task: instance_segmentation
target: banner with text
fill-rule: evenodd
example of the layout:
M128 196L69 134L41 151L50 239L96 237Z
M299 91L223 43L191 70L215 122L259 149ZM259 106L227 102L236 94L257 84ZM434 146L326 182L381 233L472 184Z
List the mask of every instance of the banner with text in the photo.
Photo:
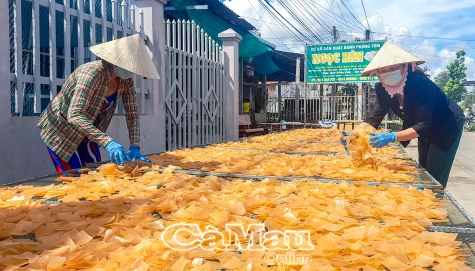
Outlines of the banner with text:
M359 42L332 44L310 45L306 47L307 71L307 83L311 84L326 83L344 83L367 82L375 82L379 81L377 77L361 76L362 72L383 45L385 41L369 41L365 42Z

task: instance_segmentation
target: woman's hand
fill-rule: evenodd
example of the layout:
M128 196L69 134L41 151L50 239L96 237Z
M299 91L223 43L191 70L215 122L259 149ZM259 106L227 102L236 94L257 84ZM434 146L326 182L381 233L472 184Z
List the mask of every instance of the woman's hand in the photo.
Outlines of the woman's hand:
M375 135L370 138L370 145L374 146L372 147L375 148L381 148L386 146L390 143L397 141L397 138L396 133L392 132L393 133L383 133Z
M130 159L124 148L119 143L114 140L110 141L105 147L105 148L109 153L111 162L114 163L121 165L125 164L125 162L130 160Z
M414 128L410 128L397 132L397 138L399 142L409 141L411 140L419 137L419 135Z
M348 138L345 137L349 136L353 136L354 135L350 132L349 132L342 130L342 137L340 138L340 142L343 146L347 154L349 154L348 147L347 149ZM349 140L349 143L351 143L351 140Z
M132 162L136 162L137 159L139 159L145 162L150 163L151 163L151 160L148 159L143 156L140 152L139 147L133 146L131 147L130 148L128 153L127 153L129 157L130 157Z

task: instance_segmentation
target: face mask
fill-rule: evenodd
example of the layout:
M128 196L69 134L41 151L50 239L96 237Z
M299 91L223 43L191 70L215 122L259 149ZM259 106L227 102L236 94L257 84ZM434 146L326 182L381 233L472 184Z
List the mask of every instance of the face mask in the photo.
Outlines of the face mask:
M385 84L391 86L395 86L401 82L403 78L403 75L401 75L401 70L399 69L397 70L385 73L380 74L381 81Z
M114 71L117 77L121 78L122 79L128 79L132 77L135 74L119 67L115 66L114 67Z

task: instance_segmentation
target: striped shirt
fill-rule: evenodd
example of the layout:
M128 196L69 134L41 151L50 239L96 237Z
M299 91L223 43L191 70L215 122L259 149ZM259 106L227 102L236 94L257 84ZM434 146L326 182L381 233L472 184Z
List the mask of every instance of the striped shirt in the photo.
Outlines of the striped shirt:
M63 160L68 161L76 150L82 140L86 137L95 142L101 147L105 147L113 139L105 134L113 116L117 103L115 103L105 111L100 111L106 97L108 86L112 78L113 66L105 61L95 61L79 66L66 81L61 91L51 102L41 115L38 126L41 130L40 134L45 144ZM117 100L121 98L124 106L126 121L129 134L130 146L139 146L140 140L140 128L135 89L133 79L119 79L119 85L117 93Z

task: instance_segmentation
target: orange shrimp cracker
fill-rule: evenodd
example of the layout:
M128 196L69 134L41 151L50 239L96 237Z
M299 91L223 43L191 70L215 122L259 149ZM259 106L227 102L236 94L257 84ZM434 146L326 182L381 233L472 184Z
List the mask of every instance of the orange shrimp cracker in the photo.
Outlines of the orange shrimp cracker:
M312 270L365 271L471 270L464 261L464 251L455 233L427 232L428 226L448 220L444 201L437 198L433 191L427 189L420 191L413 187L390 185L391 182L414 182L416 170L410 162L363 148L356 156L377 159L377 169L372 163L355 166L352 156L339 155L289 154L269 151L282 150L296 150L299 143L321 145L337 143L341 133L336 130L316 130L304 129L249 139L243 143L249 150L235 150L240 143L227 143L203 149L186 149L151 157L154 165L128 163L121 169L111 163L94 170L83 171L81 176L64 182L42 187L22 186L0 188L0 270L174 270L178 271L219 270L261 271L268 270L308 271ZM324 176L328 178L355 180L360 182L323 183L310 178L304 180L282 181L270 178L255 181L208 176L204 177L175 173L180 168L226 173L246 174L264 176ZM376 186L367 185L366 180L377 180L388 184ZM279 144L288 140L292 142L279 148ZM395 149L388 148L389 155Z

